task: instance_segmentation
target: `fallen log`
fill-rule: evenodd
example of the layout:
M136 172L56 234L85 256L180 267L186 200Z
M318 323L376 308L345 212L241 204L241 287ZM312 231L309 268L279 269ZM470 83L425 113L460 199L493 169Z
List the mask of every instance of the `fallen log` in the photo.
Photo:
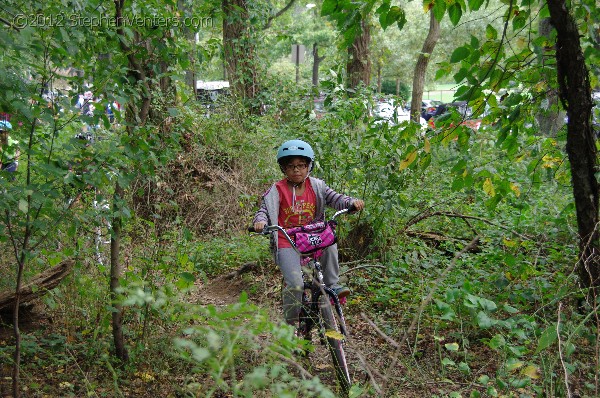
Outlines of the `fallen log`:
M34 277L25 285L21 288L20 293L19 304L24 305L44 295L48 291L56 287L71 271L75 262L70 259L64 261L53 267L45 271L38 274ZM16 291L0 292L0 310L7 309L12 311L16 298Z
M248 272L253 271L258 267L257 263L250 262L244 264L238 269L222 276L217 279L224 279L229 280L238 277L243 274Z

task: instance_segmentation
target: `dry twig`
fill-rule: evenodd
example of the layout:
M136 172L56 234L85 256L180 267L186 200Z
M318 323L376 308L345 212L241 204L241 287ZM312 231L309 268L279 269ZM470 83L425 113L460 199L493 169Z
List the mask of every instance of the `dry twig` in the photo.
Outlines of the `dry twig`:
M490 221L484 218L480 217L465 215L453 212L435 211L437 212L430 212L422 213L409 221L405 226L404 231L406 231L410 227L425 219L436 216L444 216L454 218L462 218L473 231L473 227L465 220L476 220L481 221L488 224L505 230L510 232L515 235L524 240L528 240L528 237L500 224Z

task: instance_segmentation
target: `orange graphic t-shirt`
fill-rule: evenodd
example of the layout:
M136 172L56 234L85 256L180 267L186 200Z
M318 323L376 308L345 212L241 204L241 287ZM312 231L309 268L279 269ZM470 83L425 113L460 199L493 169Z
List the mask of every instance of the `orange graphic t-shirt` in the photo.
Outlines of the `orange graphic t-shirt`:
M286 229L294 227L306 225L310 223L314 220L316 208L316 196L308 178L305 182L306 187L302 195L296 195L295 202L292 191L287 184L287 180L283 179L276 184L280 201L278 219L278 224ZM279 232L278 245L279 248L289 248L291 245L284 236L282 232Z

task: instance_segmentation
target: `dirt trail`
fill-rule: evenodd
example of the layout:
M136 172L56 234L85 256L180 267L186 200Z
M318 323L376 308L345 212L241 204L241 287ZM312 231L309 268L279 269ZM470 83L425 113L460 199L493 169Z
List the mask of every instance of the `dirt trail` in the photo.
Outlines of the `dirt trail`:
M363 383L375 376L377 383L382 383L382 377L395 378L407 372L405 360L398 363L393 359L398 353L381 334L370 325L367 317L361 313L358 306L352 306L352 298L345 307L345 315L350 334L350 338L347 342L345 349L353 381ZM280 277L278 273L263 274L255 266L241 272L237 271L202 283L197 283L198 290L196 294L197 303L221 306L232 304L238 302L242 292L250 287L248 283L243 280L242 274L251 273L253 283L260 285L259 293L249 294L249 301L264 308L268 308L276 322L282 315L280 309ZM303 360L297 364L313 375L318 376L325 384L335 388L336 384L329 353L325 346L319 344L318 339L315 333L312 340L316 350L310 354L310 359ZM405 388L401 394L393 396L405 398L411 398L434 395L421 386L416 391L411 388ZM360 296L360 288L354 294ZM393 364L393 369L388 368Z
M242 291L247 286L238 278L231 280L223 278L219 278L206 282L208 283L197 283L197 293L195 294L197 304L221 306L233 304L238 302Z

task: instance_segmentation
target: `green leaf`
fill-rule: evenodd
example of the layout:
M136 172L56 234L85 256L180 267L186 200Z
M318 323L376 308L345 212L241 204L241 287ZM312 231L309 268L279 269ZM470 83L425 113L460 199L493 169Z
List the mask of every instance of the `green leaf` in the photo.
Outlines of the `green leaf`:
M465 59L469 56L470 52L470 51L467 47L463 46L464 47L459 47L454 50L451 56L450 61L451 63L455 63L459 62L464 59Z
M504 304L502 308L507 312L511 314L514 314L519 312L519 310L507 304Z
M405 19L404 11L399 7L397 6L391 6L386 16L386 26L389 26L400 20L404 18Z
M503 347L506 345L506 341L504 337L500 334L496 334L488 343L489 347L493 349L498 349Z
M496 40L498 35L498 33L496 29L491 25L488 24L486 27L486 38L489 40Z
M477 318L476 316L478 326L483 329L487 329L493 326L494 322L484 311L479 311L477 314Z
M434 15L437 20L441 22L445 13L446 9L446 2L444 1L435 1L433 9Z
M462 11L461 7L459 3L453 3L448 10L448 14L451 21L454 26L456 26L460 20L462 16Z
M321 7L321 16L325 16L332 15L336 12L338 4L337 0L324 0L324 1Z
M192 283L196 281L196 279L194 275L188 272L183 272L178 276L181 276L179 277L187 282Z
M353 24L346 30L341 34L344 38L343 42L345 46L349 46L354 40L359 31L360 27L355 24Z
M486 385L489 381L490 380L489 376L485 375L483 375L478 378L478 382L483 385Z
M385 1L376 9L376 14L379 15L379 21L381 26L384 30L390 25L386 23L387 21L387 15L390 8L390 1Z
M397 25L399 30L402 30L407 21L405 12L402 9L402 13L397 20Z
M470 398L479 398L481 397L481 393L480 392L476 390L472 390L470 394Z
M458 368L462 373L466 374L470 374L471 370L468 364L464 362L460 362L458 366Z
M517 15L517 16L513 18L512 24L513 26L513 30L518 30L522 28L526 25L527 21L527 13L522 12Z
M21 212L23 213L27 213L29 208L29 206L27 200L23 198L22 197L19 201L18 207Z
M468 0L469 9L473 11L476 11L480 9L484 2L484 0Z
M535 354L537 354L550 346L556 341L558 337L555 323L547 327L542 333L538 341L538 345Z

